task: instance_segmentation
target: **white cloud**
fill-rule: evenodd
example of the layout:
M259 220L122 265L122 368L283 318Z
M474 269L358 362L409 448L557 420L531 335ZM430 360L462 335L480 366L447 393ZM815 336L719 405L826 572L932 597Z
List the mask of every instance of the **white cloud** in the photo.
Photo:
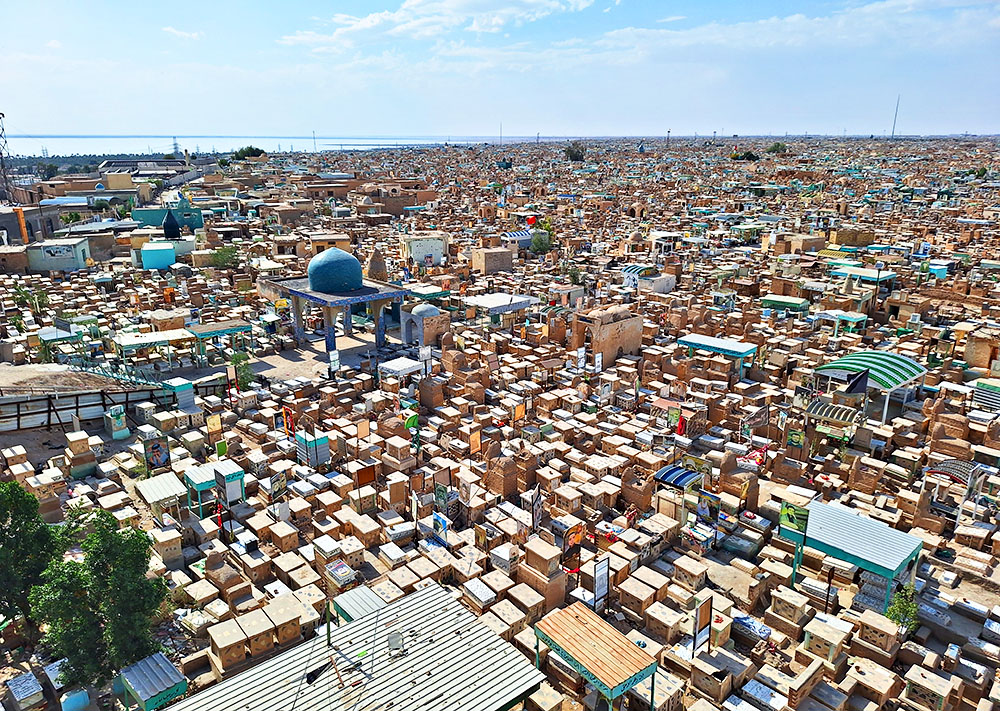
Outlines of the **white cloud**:
M608 47L642 48L646 51L712 46L740 50L758 49L848 47L897 45L905 48L943 46L960 47L970 42L995 40L997 33L988 28L1000 14L1000 4L993 0L880 0L868 4L852 6L825 15L809 16L801 13L733 23L712 22L681 30L629 27L608 32L598 43Z
M182 31L170 26L166 26L160 29L165 32L179 38L193 40L201 39L203 35L202 31L190 32Z
M657 23L670 23L680 21L686 19L686 16L682 15L675 15L656 20Z
M54 49L58 49L62 47L62 45L60 41L56 39L53 39L48 41L45 45L48 48Z
M365 40L374 41L394 37L422 40L437 38L456 29L480 33L497 33L511 26L516 27L560 13L581 11L589 7L594 0L509 0L501 5L489 0L404 0L396 10L386 10L359 16L340 13L329 19L334 28L330 33L318 33L311 30L302 30L279 38L279 43L287 45L304 45L331 51L343 50Z

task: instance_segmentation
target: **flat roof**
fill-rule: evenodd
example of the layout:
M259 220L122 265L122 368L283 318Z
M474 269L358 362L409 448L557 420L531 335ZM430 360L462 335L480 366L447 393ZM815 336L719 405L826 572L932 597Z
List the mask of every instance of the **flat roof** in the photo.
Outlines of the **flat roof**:
M657 665L656 659L636 645L593 611L578 601L568 607L555 610L535 624L535 634L555 652L579 671L609 699L616 698L655 672Z
M545 678L520 651L491 631L438 584L431 584L357 620L330 630L332 647L326 645L326 630L318 629L315 637L171 706L172 711L218 711L226 708L247 711L269 711L273 709L322 709L332 711L390 708L394 711L422 711L445 708L455 711L501 711L534 692ZM390 655L389 634L400 632L405 653ZM329 667L309 684L304 677L328 664L333 659L340 673Z
M864 561L893 575L923 547L922 539L894 528L874 519L859 514L845 507L814 501L807 506L809 515L806 533L807 545L821 544L837 550L853 559L847 562Z
M697 349L702 349L735 357L746 357L756 352L757 348L756 344L729 339L718 338L699 334L690 334L677 339L680 345Z

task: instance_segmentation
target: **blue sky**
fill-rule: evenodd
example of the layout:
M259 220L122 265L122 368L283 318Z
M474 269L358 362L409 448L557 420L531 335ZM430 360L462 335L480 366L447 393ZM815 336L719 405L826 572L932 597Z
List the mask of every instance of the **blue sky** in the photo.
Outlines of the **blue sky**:
M890 129L896 94L901 94L899 133L1000 133L1000 0L902 0L809 2L701 0L412 0L329 2L96 2L48 1L3 4L4 32L0 34L0 95L9 133L308 135L495 135L502 120L505 135L635 135L686 134L881 133Z

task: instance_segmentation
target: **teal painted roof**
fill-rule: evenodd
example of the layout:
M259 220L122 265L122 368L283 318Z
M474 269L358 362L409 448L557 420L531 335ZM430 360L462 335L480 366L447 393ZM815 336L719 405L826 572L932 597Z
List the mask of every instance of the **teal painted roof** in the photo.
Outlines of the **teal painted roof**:
M829 363L819 366L815 369L817 373L858 373L867 369L869 373L869 380L888 390L896 389L921 377L927 372L926 368L910 358L897 353L885 351L862 351L847 355Z

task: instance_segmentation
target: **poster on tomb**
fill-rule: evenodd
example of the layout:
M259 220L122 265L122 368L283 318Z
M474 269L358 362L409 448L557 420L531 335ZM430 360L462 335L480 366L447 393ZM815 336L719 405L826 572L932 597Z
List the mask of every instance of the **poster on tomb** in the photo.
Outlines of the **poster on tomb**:
M477 430L470 433L469 444L469 450L471 454L478 454L481 450L481 430Z
M447 535L448 521L446 517L440 513L434 511L433 516L432 525L435 537L443 544L447 545Z
M436 482L434 486L435 504L439 511L443 511L446 509L448 500L448 485L439 482Z
M805 431L792 429L787 431L787 437L786 442L788 447L795 447L800 448L804 446L805 442Z
M567 531L563 541L564 545L563 566L572 572L579 568L580 562L581 546L585 529L584 524L581 522L574 525Z
M595 368L598 372L602 372L603 368L603 353L598 351L595 355Z
M698 500L696 512L698 519L714 528L717 527L719 515L721 500L719 496L708 491L704 490L700 490L698 496Z
M475 546L484 552L488 550L488 545L487 532L484 526L476 524L474 528L475 536Z
M363 419L359 420L357 424L357 437L360 439L367 439L370 434L370 421L364 417Z
M586 348L582 346L577 349L577 368L584 369L586 365Z
M782 502L779 517L779 524L784 527L793 529L801 533L805 534L807 529L809 513L808 509L786 502Z
M674 406L669 406L667 409L667 423L668 431L672 433L676 433L681 417L681 411L680 407Z
M469 480L462 478L459 482L459 501L465 506L469 506L471 499L471 483Z
M710 460L689 454L685 454L681 457L680 464L681 467L698 473L705 477L711 476L712 468Z
M170 459L170 453L168 444L165 435L148 439L143 442L144 458L147 470L149 472L169 465Z
M210 435L215 435L221 433L222 429L222 424L221 415L217 413L211 414L206 418L206 425Z
M699 603L696 612L695 621L693 654L697 655L703 645L707 648L710 641L713 612L713 598L710 594L708 597Z

